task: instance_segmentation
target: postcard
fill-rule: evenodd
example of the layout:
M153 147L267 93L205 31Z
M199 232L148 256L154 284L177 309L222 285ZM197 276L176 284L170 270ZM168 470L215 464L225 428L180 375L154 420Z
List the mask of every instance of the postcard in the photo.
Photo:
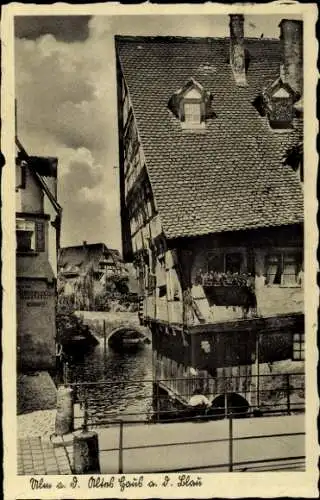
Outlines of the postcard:
M29 5L14 3L4 6L1 22L2 77L1 86L2 221L2 259L4 491L6 499L172 498L317 497L319 447L317 437L318 396L316 379L317 351L317 210L316 93L317 77L316 4L275 4L125 5L116 3L77 5Z

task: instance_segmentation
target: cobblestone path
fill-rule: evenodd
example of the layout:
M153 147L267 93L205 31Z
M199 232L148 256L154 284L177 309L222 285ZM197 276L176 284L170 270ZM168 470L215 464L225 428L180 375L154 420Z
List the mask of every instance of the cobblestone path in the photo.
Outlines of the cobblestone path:
M18 475L42 475L47 474L51 475L64 474L72 474L68 454L63 446L54 446L50 441L42 439L39 437L29 437L21 439L18 439L18 451L17 455L18 463Z

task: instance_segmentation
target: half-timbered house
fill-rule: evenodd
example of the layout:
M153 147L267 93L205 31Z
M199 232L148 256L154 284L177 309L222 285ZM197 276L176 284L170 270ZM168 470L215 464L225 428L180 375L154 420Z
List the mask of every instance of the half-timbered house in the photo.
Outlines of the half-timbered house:
M288 361L297 367L304 359L303 274L303 205L302 132L303 122L302 21L284 19L280 24L281 39L245 39L244 34L244 19L242 15L231 15L229 38L131 37L117 36L115 40L117 71L119 149L123 258L134 262L138 270L144 317L152 332L154 381L157 386L185 400L194 386L194 379L206 381L203 387L212 387L223 376L232 376L235 390L254 403L254 374L267 362L269 367Z

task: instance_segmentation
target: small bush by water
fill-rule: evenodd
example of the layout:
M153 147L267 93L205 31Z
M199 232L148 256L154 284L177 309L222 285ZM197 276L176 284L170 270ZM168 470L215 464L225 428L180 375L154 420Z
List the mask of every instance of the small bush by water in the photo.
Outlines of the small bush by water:
M84 346L90 347L97 344L98 342L91 332L89 326L84 323L81 317L76 316L71 306L67 304L62 305L60 304L57 311L56 320L57 338L57 342L63 346L65 350L71 349L74 345L75 340L81 338L83 341Z

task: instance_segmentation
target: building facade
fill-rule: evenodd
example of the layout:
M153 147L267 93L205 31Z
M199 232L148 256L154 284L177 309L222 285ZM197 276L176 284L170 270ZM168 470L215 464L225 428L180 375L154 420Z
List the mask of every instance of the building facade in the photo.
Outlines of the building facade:
M303 257L303 153L302 22L283 19L280 25L281 39L244 39L244 19L242 15L230 15L230 38L198 39L167 37L116 37L120 182L122 233L124 258L134 262L138 270L144 320L152 330L154 380L156 385L186 402L195 384L200 382L204 391L213 390L229 376L233 391L242 394L254 406L257 370L286 361L303 365L304 353Z
M107 285L111 278L126 278L127 274L125 266L118 250L110 249L103 243L88 244L85 240L82 245L61 248L59 252L58 267L58 278L59 300L63 301L65 299L69 300L75 309L86 310L95 310L99 297L103 295L106 290Z
M50 371L55 369L55 349L56 331L55 317L56 311L57 257L60 238L61 217L62 211L57 201L57 159L29 156L17 138L16 177L16 267L17 289L17 360L19 372Z

